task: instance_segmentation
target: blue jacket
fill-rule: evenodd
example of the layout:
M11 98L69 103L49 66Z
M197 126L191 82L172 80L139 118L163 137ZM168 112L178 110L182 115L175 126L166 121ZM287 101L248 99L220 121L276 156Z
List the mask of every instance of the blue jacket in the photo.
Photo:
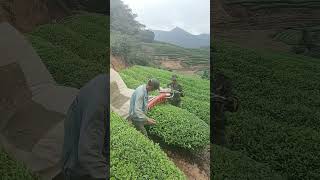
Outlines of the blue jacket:
M147 113L148 94L148 93L146 89L146 85L141 85L134 91L130 99L129 116L130 119L134 121L146 121L147 117L146 115Z

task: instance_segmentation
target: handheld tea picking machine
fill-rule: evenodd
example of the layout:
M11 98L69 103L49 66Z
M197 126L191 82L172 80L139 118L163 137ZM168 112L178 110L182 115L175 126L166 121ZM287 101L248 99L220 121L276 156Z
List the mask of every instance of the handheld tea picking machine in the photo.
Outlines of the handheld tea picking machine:
M158 104L164 103L169 99L173 98L175 94L180 93L181 93L181 92L174 90L170 88L163 88L163 89L161 88L159 92L159 95L157 96L150 96L150 98L149 98L147 107L148 109L149 110Z

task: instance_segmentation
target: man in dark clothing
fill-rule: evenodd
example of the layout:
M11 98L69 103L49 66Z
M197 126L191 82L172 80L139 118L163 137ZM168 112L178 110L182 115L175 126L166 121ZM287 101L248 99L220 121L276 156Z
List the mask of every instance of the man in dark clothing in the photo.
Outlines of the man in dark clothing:
M226 121L225 112L227 111L232 112L236 112L238 109L238 98L233 96L231 92L232 87L230 79L229 79L224 75L220 73L216 73L215 76L213 83L214 88L213 89L214 94L213 97L213 113L212 111L213 116L211 124L213 125L213 136L212 143L220 145L222 145L226 144L225 135L225 125Z
M109 154L108 150L109 142L108 138L109 138L107 131L109 131L109 112L107 112L107 104L109 96L107 89L108 83L107 75L103 74L96 77L89 82L83 87L81 88L79 93L71 105L68 111L64 126L64 140L62 156L62 161L63 165L61 173L65 180L71 180L86 179L90 180L99 179L104 180L108 178L108 162Z
M177 82L177 75L172 75L172 76L171 80L173 81L166 86L171 89L172 91L173 89L173 96L170 100L169 98L170 105L171 104L175 106L180 107L181 105L181 97L184 97L182 86Z

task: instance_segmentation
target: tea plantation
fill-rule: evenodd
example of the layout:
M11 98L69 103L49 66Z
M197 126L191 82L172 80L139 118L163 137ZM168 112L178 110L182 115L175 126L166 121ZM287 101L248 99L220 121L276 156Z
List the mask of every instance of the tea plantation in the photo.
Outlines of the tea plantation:
M158 145L154 143L139 132L135 130L134 126L130 126L128 122L119 116L114 113L111 113L110 128L111 130L110 135L111 149L110 153L111 167L110 171L111 175L110 179L146 179L144 180L153 179L171 179L182 180L186 179L183 173L170 161L165 153L161 149Z
M241 106L238 113L228 114L227 129L227 147L234 152L241 153L244 158L246 156L258 163L262 163L269 167L273 171L282 176L282 179L320 179L320 135L319 131L320 127L320 95L319 91L320 87L320 61L309 57L283 53L283 54L244 49L230 44L226 44L220 42L214 47L215 67L217 71L221 71L233 80L234 92L241 100ZM210 151L214 152L218 148L213 147ZM219 158L210 160L219 162ZM220 169L226 165L221 164Z

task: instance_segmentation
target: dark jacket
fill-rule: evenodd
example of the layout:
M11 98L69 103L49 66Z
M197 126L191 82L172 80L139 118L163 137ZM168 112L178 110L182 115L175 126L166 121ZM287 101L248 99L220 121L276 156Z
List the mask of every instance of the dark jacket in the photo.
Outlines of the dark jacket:
M64 140L62 160L63 160L63 173L72 176L83 176L88 175L94 178L107 178L108 172L108 162L109 162L107 153L109 124L108 120L109 118L109 112L107 112L107 104L109 96L107 85L109 85L107 75L103 74L96 77L89 82L82 88L81 88L79 93L70 107L65 121L64 132Z
M184 97L182 86L178 83L176 83L178 82L174 83L170 82L172 83L167 84L167 87L172 89L173 90L181 92L179 93L175 93L172 99L172 101L179 101L177 102L181 101L181 97Z

